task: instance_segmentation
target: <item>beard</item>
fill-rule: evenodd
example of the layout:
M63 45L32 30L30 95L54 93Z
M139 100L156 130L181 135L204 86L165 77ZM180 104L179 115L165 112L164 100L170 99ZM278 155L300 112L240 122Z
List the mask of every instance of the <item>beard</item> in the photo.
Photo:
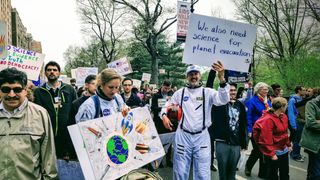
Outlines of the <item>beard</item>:
M47 76L48 81L50 82L54 82L58 80L59 76L52 75L48 75L50 76Z

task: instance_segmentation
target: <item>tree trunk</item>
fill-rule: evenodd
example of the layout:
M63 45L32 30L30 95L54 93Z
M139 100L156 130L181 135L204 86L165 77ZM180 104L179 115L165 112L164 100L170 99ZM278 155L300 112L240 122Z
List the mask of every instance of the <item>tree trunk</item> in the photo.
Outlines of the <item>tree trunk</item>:
M152 56L151 65L151 78L150 83L154 84L158 84L159 79L159 75L158 64L159 63L158 58L156 53L155 52Z

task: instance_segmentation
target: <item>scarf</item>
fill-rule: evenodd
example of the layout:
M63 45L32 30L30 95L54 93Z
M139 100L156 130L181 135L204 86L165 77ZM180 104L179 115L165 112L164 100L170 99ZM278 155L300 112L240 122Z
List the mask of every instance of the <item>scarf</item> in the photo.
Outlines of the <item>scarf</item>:
M269 110L270 108L268 102L268 98L266 97L264 98L259 94L257 95L260 101L264 104L265 108L265 110Z

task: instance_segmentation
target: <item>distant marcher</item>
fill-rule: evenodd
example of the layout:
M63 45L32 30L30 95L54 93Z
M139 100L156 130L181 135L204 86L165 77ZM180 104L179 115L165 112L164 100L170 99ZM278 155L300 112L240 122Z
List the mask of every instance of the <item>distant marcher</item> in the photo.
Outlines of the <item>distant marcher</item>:
M29 101L26 97L27 74L14 68L8 68L0 71L0 95L2 99L0 103L0 147L1 151L0 156L0 179L34 180L51 179L57 179L56 157L55 155L54 138L48 112L43 108Z
M285 113L287 106L287 99L280 97L275 97L272 102L272 108L264 111L262 116L258 119L254 125L253 130L253 137L259 148L262 153L266 158L265 158L267 166L267 179L272 180L276 180L280 178L280 180L289 180L289 153L292 149L288 134L288 119Z
M130 78L124 78L123 82L122 80L123 93L121 93L121 96L123 100L126 104L128 106L131 108L140 107L144 106L144 104L142 100L134 93L132 93L133 85L133 80Z
M70 80L70 84L77 92L78 88L76 85L76 80L77 79L73 78L71 79Z
M251 140L252 146L253 148L249 157L246 163L245 169L245 173L247 176L251 176L251 171L257 160L259 159L259 171L258 176L261 178L265 178L267 174L267 170L265 160L264 162L263 156L258 147L255 141L252 137L252 126L253 128L255 122L261 117L264 110L268 110L272 106L270 101L267 96L268 94L269 88L268 84L261 82L260 82L255 85L254 89L254 93L255 95L246 103L247 109L247 125L248 135Z
M84 86L85 92L84 90L83 96L77 99L72 102L72 107L70 112L70 116L68 126L71 125L76 124L75 117L78 112L80 106L89 98L94 95L95 95L96 89L96 75L88 75L85 80L85 84ZM74 150L74 148L72 144L70 144L72 151L70 153L70 157L71 161L73 159L77 160L78 159L76 154ZM70 140L69 142L71 142Z
M308 154L309 158L307 178L307 180L316 180L320 179L320 95L315 98L309 101L306 105L305 115L306 119L306 123L303 130L300 145L305 149Z
M298 103L303 100L303 96L304 97L306 92L304 87L300 86L296 86L295 89L295 94L290 96L290 98L288 104L288 114L289 122L291 130L294 135L293 142L293 149L290 154L291 158L296 161L300 162L304 162L304 158L301 154L301 148L299 144L301 137L302 132L304 125L305 124L304 119L298 118L299 112L295 104Z
M272 98L281 97L280 94L281 94L281 90L282 90L280 85L276 83L274 84L272 84L271 87L273 91L273 94L271 96Z

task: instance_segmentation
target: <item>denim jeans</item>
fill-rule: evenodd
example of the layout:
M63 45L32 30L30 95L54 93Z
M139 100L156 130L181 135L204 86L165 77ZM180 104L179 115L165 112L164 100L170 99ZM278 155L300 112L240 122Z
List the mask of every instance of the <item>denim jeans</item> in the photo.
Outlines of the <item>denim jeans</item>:
M301 158L301 152L300 154L301 146L299 144L304 126L305 123L301 123L297 122L297 128L295 136L293 140L293 147L291 152L290 155L292 159L296 159Z
M309 160L307 174L307 180L316 180L320 179L320 155L319 153L317 154L314 153L309 151L305 151L308 153Z

